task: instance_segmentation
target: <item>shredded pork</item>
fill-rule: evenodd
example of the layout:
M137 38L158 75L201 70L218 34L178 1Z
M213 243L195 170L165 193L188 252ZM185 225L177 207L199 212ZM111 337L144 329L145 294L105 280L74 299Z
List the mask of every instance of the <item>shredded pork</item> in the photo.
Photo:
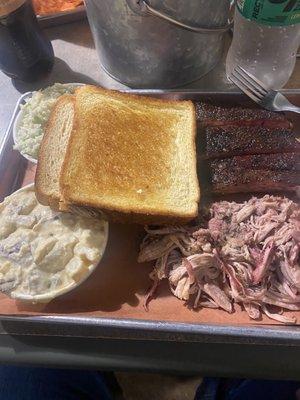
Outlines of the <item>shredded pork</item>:
M234 303L241 304L251 319L259 319L262 313L275 320L284 323L296 323L295 317L281 315L284 310L300 310L300 268L299 264L300 232L300 206L286 198L266 195L262 198L253 198L246 202L240 203L223 201L215 203L211 206L209 219L197 226L189 227L146 228L147 234L141 245L138 262L156 261L150 276L154 283L145 301L146 309L161 280L167 279L173 294L196 308L202 307L219 308L230 313L234 311Z

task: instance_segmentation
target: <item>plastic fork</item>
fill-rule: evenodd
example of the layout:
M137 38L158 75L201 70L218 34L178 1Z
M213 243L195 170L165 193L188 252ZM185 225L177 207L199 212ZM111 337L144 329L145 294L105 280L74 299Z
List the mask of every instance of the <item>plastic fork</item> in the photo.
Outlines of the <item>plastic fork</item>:
M248 96L262 107L272 111L290 111L300 113L300 108L290 103L286 97L279 92L271 89L267 89L263 83L253 75L240 66L236 66L229 77L229 79L237 86Z

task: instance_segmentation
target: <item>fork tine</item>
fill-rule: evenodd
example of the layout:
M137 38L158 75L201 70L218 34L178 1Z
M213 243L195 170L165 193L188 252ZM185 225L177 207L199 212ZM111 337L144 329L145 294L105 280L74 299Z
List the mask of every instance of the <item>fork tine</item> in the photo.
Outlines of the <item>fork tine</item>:
M262 98L258 97L256 93L250 90L248 86L235 75L232 72L229 78L229 79L254 101L260 103L261 99Z
M233 73L234 73L237 79L244 83L245 86L254 93L258 97L262 99L265 95L265 93L260 90L257 86L253 85L254 84L236 69L235 68Z
M255 87L261 91L265 96L268 92L263 83L259 80L253 75L240 66L238 65L236 68L237 72L239 73Z
M238 79L251 91L259 98L262 100L262 99L267 95L255 86L248 80L238 71L235 69L233 72L235 75L237 79Z

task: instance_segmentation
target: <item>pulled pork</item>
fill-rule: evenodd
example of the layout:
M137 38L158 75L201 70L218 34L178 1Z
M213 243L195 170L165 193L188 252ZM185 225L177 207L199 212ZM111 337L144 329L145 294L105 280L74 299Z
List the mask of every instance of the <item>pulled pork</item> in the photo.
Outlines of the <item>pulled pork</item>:
M205 222L195 227L183 227L145 228L147 233L141 245L138 262L156 261L150 276L154 283L146 298L145 308L154 295L161 279L167 279L172 293L195 308L203 307L220 308L230 313L234 311L234 303L241 304L251 319L259 319L262 313L277 321L285 323L297 323L295 318L282 315L283 310L300 310L300 268L299 264L300 232L300 206L289 199L267 195L261 198L253 198L243 203L222 201L213 204L210 209L210 215Z

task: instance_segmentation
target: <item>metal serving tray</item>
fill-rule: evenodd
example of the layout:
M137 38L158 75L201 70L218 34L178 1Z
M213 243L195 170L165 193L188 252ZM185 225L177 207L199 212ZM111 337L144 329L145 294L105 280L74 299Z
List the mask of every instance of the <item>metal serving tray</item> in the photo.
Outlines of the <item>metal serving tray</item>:
M168 342L176 342L201 343L227 345L237 344L241 345L262 345L296 347L300 347L300 328L296 326L272 325L233 325L182 323L136 319L110 318L107 311L107 318L64 316L18 316L14 315L8 316L0 315L0 333L5 334L37 336L55 336L85 338L101 338L105 339ZM32 93L25 93L18 102L0 148L0 175L2 184L0 199L16 190L20 185L27 162L18 152L13 150L12 127L20 106ZM249 100L243 95L239 93L203 93L196 91L172 91L150 90L131 91L131 93L171 99L190 99L200 101L209 101L219 104L249 104ZM300 105L300 90L284 91L288 98L296 104ZM178 302L178 307L183 307L182 303ZM242 346L239 351L244 351Z
M47 14L43 15L38 15L37 18L41 27L45 28L60 25L67 23L74 22L86 18L86 10L84 5L80 6L79 6L72 10L56 13Z

